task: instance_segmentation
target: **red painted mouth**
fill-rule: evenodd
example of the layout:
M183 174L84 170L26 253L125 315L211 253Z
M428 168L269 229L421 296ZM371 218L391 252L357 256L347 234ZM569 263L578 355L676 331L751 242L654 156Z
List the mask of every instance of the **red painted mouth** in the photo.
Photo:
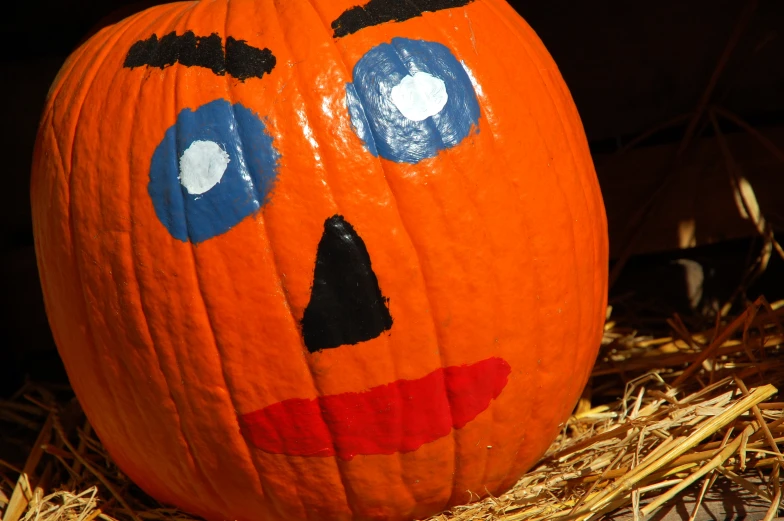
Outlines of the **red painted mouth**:
M289 399L240 416L239 420L242 433L251 444L265 452L295 456L318 457L336 456L348 460L358 455L392 454L398 452L409 452L449 434L452 429L460 429L488 407L491 401L497 397L506 385L511 371L509 364L501 358L493 357L473 364L440 368L417 380L399 380L358 393L350 392L309 399Z

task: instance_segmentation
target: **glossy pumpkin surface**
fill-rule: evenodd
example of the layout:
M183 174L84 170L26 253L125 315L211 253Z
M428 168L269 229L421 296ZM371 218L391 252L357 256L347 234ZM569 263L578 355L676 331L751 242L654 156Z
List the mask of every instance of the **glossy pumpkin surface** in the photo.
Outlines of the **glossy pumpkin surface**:
M39 132L32 177L32 199L39 268L51 327L74 389L101 440L123 471L151 495L211 520L306 519L413 519L510 487L542 455L575 405L596 356L605 315L607 271L606 221L600 193L579 116L555 64L529 26L502 0L372 1L361 7L348 0L213 0L156 6L98 32L69 58L51 88Z

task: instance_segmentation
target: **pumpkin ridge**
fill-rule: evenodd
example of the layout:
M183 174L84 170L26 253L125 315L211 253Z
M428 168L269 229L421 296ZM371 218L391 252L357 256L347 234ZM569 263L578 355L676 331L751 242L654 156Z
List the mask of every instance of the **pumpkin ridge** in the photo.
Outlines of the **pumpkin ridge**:
M72 214L73 214L71 191L70 190L70 181L73 176L71 172L66 173L60 145L57 139L54 127L54 122L52 117L50 129L52 133L52 141L54 145L57 159L64 176L67 176L68 192L68 227L70 235L70 249L76 251L75 233ZM89 316L86 299L84 295L84 287L82 282L83 278L78 261L75 260L71 263L74 273L78 281L78 286L82 288L81 301L75 304L84 309L85 327L89 332L85 337L85 343L89 345L90 349L93 353L97 353L98 351L92 325ZM112 398L111 402L118 403L114 389L110 384L105 386ZM95 375L103 380L104 372L100 372Z
M78 104L78 110L75 117L69 119L73 119L68 135L75 135L81 119L84 107L85 100L88 96L94 80L101 68L100 65L109 57L111 46L107 45L111 40L112 33L108 33L106 39L102 41L100 45L96 42L96 46L99 48L99 52L93 52L91 63L81 73L81 77L78 81L79 85L79 89L78 93L80 98L77 102L77 96L71 96L66 100L69 106L71 103ZM66 148L58 142L58 148L64 172L67 172L68 180L69 202L72 185L72 178L73 158L76 142L74 138L71 143L68 159L69 167L65 167L66 158L63 154ZM58 90L58 97L52 99L53 111L60 100ZM100 55L100 50L104 50L100 63L96 65L96 55ZM93 73L89 80L85 81L85 77L89 75ZM72 69L68 73L68 79L71 79ZM55 132L55 137L57 137L58 132ZM86 48L83 54L87 54ZM83 61L80 56L79 62ZM53 120L53 127L56 125Z
M422 278L423 290L428 307L428 315L431 319L436 340L436 344L442 369L446 367L444 355L442 349L441 335L433 314L432 299L423 266L421 255L419 252L403 216L403 213L397 201L397 196L389 180L388 172L383 159L379 156L377 159L384 173L384 180L388 187L395 204L400 220L400 226L406 234L416 257L417 264ZM452 491L456 485L458 453L457 448L458 444L455 429L453 427L450 432L453 444L453 451ZM453 415L451 403L448 396L445 397L450 409L450 416L454 417ZM444 506L445 509L451 503L452 498L450 493L450 498ZM446 387L444 389L446 393Z
M606 228L606 218L604 212L598 212L600 221L594 225L589 227L593 246L594 265L608 267L608 246L601 240L597 231L598 227ZM589 277L591 293L602 297L598 299L591 299L591 313L587 314L591 317L596 316L600 317L600 323L604 322L606 311L607 287L603 284L597 285L597 276ZM598 214L595 209L597 205L603 205L603 198L601 192L592 183L579 183L586 210L585 214L592 215ZM575 154L579 150L582 156L586 157L586 161L591 161L590 154L585 142L581 142L577 139L578 131L584 132L582 128L578 129L571 127L566 137L573 145L570 150L575 163L579 163ZM559 115L564 115L563 109L574 112L575 124L582 124L575 108L570 108L567 102L567 98L563 97L560 104L554 104ZM590 375L594 360L583 369L583 379L587 381ZM571 118L565 117L560 117L559 121L562 125ZM563 90L564 86L559 84L562 96L568 94ZM602 335L601 330L597 334L597 341L600 341ZM590 319L587 323L593 323Z
M146 303L140 282L138 266L136 262L132 262L132 270L133 280L136 285L142 310L140 315L143 317L146 334L150 341L151 352L155 357L160 377L166 386L167 395L172 407L175 420L177 424L177 430L181 436L181 442L176 444L184 446L185 455L189 462L189 466L194 469L199 469L199 473L204 474L195 458L191 445L184 433L181 414L168 379L163 369L163 363L147 319ZM133 199L129 193L128 202L128 214L131 225L130 237L133 237L135 225L133 218ZM181 16L180 5L164 13L171 16L165 24L169 24ZM145 33L152 27L160 23L165 16L163 12L143 28ZM130 126L134 127L139 115L142 105L136 102ZM128 157L133 157L133 136L130 135ZM141 92L144 82L143 78L138 82L137 95ZM136 257L132 249L131 256ZM132 190L131 184L128 190Z
M162 380L166 385L167 397L172 403L175 421L177 422L179 432L181 436L183 446L186 450L185 455L193 467L201 476L204 482L202 486L206 485L208 489L213 488L203 476L204 472L202 467L196 459L190 442L183 426L181 413L173 392L168 378L163 368L163 363L156 343L153 339L145 310L145 300L142 296L142 290L139 281L138 266L133 261L134 269L133 267L134 280L138 289L142 311L141 315L144 317L144 322L147 333L151 340L150 344L151 350L155 357Z
M486 96L480 104L480 120L484 118L485 126L491 126L480 131L479 127L474 130L474 135L479 136L475 139L485 139L490 143L493 150L498 150L496 135L492 128L491 118L488 114L487 105ZM463 174L461 178L465 179L464 170L448 151L442 151L438 157L450 162L453 171ZM475 209L475 214L479 216L485 230L489 228L476 200L473 196L473 191L468 189L468 197ZM451 34L438 24L427 23L428 27L438 32L446 42L452 43L454 39ZM458 474L456 462L453 480L452 494L449 500L450 504L454 503L459 492L455 484ZM510 165L506 153L497 153L493 156L504 163L509 171L513 169ZM450 49L461 64L465 69L467 65L458 52L458 45L449 45ZM490 461L489 453L485 452L483 476L481 482L486 483L487 468ZM496 290L502 286L496 270L492 270ZM513 191L515 187L508 176L500 176ZM511 471L514 463L511 459L507 473ZM491 407L489 414L494 415L495 409ZM463 13L470 6L466 5L462 8ZM519 208L519 199L515 206ZM473 44L475 52L477 47ZM472 87L475 87L472 79ZM454 433L456 437L460 433Z
M529 44L525 40L520 32L515 30L510 26L509 22L505 17L500 15L498 9L490 2L482 2L486 7L494 13L496 19L500 21L507 28L507 32L517 39L529 60L533 63L540 63L536 51L532 57L532 51ZM579 163L576 159L574 148L574 143L570 137L570 133L564 128L562 114L549 89L544 88L543 90L552 107L558 116L557 120L562 132L567 138L569 146L568 156L571 160L571 164L575 166L574 170L581 173L582 169L576 168ZM584 317L582 306L577 305L577 331L583 331ZM554 182L564 200L568 201L558 176L554 176ZM587 203L587 197L582 183L578 181L583 195L583 202L586 204L585 213L588 214L589 206ZM576 252L576 248L571 248L574 260L571 266L579 266L579 260ZM536 67L540 80L543 85L550 85L543 76L540 67ZM577 244L574 226L568 226L572 237L572 246ZM577 286L582 286L579 281L584 278L579 269L575 269L575 277L578 281ZM566 209L569 213L571 222L574 222L572 209L570 204L566 204ZM543 146L547 147L549 157L553 157L547 144L543 139ZM537 118L531 118L534 124L539 125ZM593 290L594 277L591 277L590 284ZM595 234L591 233L593 241L595 251ZM579 364L575 364L574 370L578 369ZM508 479L508 473L504 480Z
M480 3L488 9L493 12L495 19L501 19L508 32L510 33L524 45L524 43L516 31L510 30L509 26L503 18L503 17L499 15L498 11L492 6L490 2L480 0L479 4ZM502 483L506 481L511 473L513 473L515 469L513 463L507 471L501 480ZM520 449L522 448L525 443L525 438L523 437L520 442L520 444L515 454L519 453ZM535 118L531 118L534 124L538 124ZM542 138L543 146L544 144L544 139ZM560 190L561 194L563 194L563 190ZM548 155L552 155L548 151ZM529 59L530 61L530 55L528 55ZM541 319L538 320L541 322Z
M203 312L207 320L208 329L212 339L212 343L218 353L218 359L221 364L220 350L212 319L209 312L206 299L203 293L199 273L199 263L193 250L194 246L191 241L187 241L194 273L195 286L203 307ZM210 473L206 471L203 464L193 452L191 441L186 433L185 424L180 421L179 426L187 445L189 451L193 456L194 462L202 477L204 483L208 489L212 490L214 500L218 498L223 502L223 496L219 495L218 490L211 478ZM194 2L179 12L177 16L168 22L169 27L175 28L180 22L186 27L190 26L190 21L200 2ZM180 86L182 75L186 69L175 64L171 66L171 81L173 88L174 106L184 106L178 103L181 91ZM175 403L177 414L181 416L178 403L174 399L169 379L164 372L164 379ZM180 359L175 351L176 364L181 367ZM186 229L190 229L187 221L189 216L185 213ZM171 31L160 31L165 34ZM230 393L227 393L230 401L231 401ZM221 375L224 369L221 365ZM178 132L180 127L175 127Z
M568 149L569 153L566 157L570 158L575 171L580 172L582 169L577 168L578 162L575 155L575 145L570 138L571 134L563 123L563 113L560 108L549 89L543 89L553 109L558 116L556 119L563 135L567 137L569 145ZM518 32L514 31L509 32L513 32L521 43L523 49L531 62L536 64L540 63L536 52L532 52L530 45L526 43ZM584 330L583 324L584 320L583 312L581 306L577 306L578 319L577 320L578 327L576 328L579 332ZM564 200L568 200L560 180L560 176L554 176L555 183ZM551 84L543 76L541 67L536 67L536 69L542 84L547 85ZM579 182L575 183L580 187L586 209L588 207L586 194L583 184ZM571 203L565 205L570 217L570 221L575 221ZM572 238L572 245L577 244L576 235L574 226L569 227ZM574 262L572 266L579 266L576 249L572 247ZM581 274L579 270L576 270L578 281L578 286L582 286L580 279L584 278ZM503 17L496 15L508 28L508 23ZM548 147L548 154L554 157L550 152L550 148ZM591 290L594 282L591 278ZM592 232L591 237L593 243L594 235ZM491 5L490 10L495 11ZM533 122L538 125L536 121Z
M140 282L140 276L137 263L133 261L133 276L138 289L140 306L142 306L142 315L150 341L151 351L155 357L161 379L165 384L167 396L171 403L177 425L176 430L180 433L181 443L185 449L185 455L189 462L190 467L203 475L202 471L195 459L191 446L184 433L181 414L168 379L163 368L163 363L147 319L146 303ZM180 4L173 4L172 8L164 13L170 16L165 25L171 24L174 20L182 15ZM145 26L143 30L139 30L137 34L147 35L152 27L158 25L166 16L162 13ZM138 121L140 112L143 108L142 104L136 102L130 124L133 129ZM131 234L133 237L136 226L133 217L133 198L129 196L129 216L131 224ZM147 72L137 81L136 96L140 96L145 83ZM132 159L134 150L134 135L129 137L128 148L128 157ZM140 13L138 17L143 17L144 13ZM206 485L209 489L209 485L205 482L202 486ZM135 36L132 40L138 40Z
M205 295L202 289L202 281L199 275L199 263L193 251L193 244L189 242L189 249L191 253L195 284L198 293L202 304L204 314L206 318L213 345L217 353L218 364L220 365L220 372L223 377L224 384L226 387L228 397L236 411L236 405L229 387L223 362L222 355L222 350L219 344ZM210 480L205 477L205 481L209 488L213 489L215 497L223 497L218 494L217 490ZM197 463L201 473L207 476L201 464ZM260 487L264 490L261 476L258 475ZM189 441L187 444L190 453L192 453L191 445ZM246 448L251 452L246 440L245 441ZM185 429L180 423L180 427L184 434ZM258 468L254 464L257 474L259 474ZM168 378L164 375L166 381L168 387ZM239 424L237 426L239 430Z
M397 200L397 196L389 180L390 174L383 158L379 155L374 157L383 174L384 181L393 200L398 214L400 225L408 238L411 248L415 255L419 271L422 277L423 290L428 306L428 316L430 316L436 341L436 345L441 363L441 368L445 367L445 358L442 351L441 342L438 328L432 313L432 300L422 268L422 259L411 234L405 223L400 206ZM457 442L455 429L450 429L450 436L452 439L453 454L452 485L451 490L454 491L456 484L458 452L456 448ZM332 44L336 47L338 54L342 57L341 61L345 68L348 77L354 77L351 72L352 68L348 66L344 55L339 46L333 40ZM452 501L453 493L450 493L450 497L443 506L445 509ZM402 458L402 454L397 453L402 468L405 468ZM450 408L450 415L452 414L451 405L447 397L447 402ZM313 3L308 0L308 3Z
M182 415L170 383L169 379L164 371L160 355L154 341L153 347L170 397L174 406L178 424L189 455L202 478L203 486L212 491L212 497L205 499L224 502L224 497L217 492L219 490L209 477L209 473L205 471L204 466L196 457L182 420ZM212 320L207 309L206 299L201 288L201 281L198 268L199 264L193 251L193 244L188 241L195 274L196 287L201 298L209 330L218 355L218 360L221 365L220 371L223 376L225 388L229 390L225 377L220 348L217 341ZM177 14L165 24L171 26L183 22L186 27L199 4L193 3L183 10L178 10ZM249 458L257 475L258 485L263 495L262 504L264 499L269 499L269 505L278 510L279 504L268 494L257 466L250 456L250 450L247 446ZM184 71L183 67L171 67L174 96L175 100L178 98L180 78ZM229 402L235 406L231 391L227 392ZM141 104L136 104L137 109L134 113L135 117L138 113ZM179 360L175 349L175 358ZM143 82L138 86L141 90Z
M113 45L117 43L131 27L130 25L117 34L107 32L106 40L100 44L98 54L104 53L98 62L94 57L88 69L84 71L83 76L92 71L92 76L89 81L80 80L80 84L84 85L78 111L74 119L73 128L70 134L75 135L83 115L84 104L94 84L95 79L110 55ZM74 222L73 199L73 185L75 176L73 170L74 154L77 140L75 136L71 144L70 165L68 169L68 188L69 200L68 204L69 214L69 225L72 247L75 252L82 250L78 246L79 242ZM86 310L85 315L87 319L85 323L94 350L101 352L95 333L90 314L87 310L87 298L84 293L85 287L83 283L84 277L82 273L80 256L75 256L73 264L82 292L83 303ZM60 144L55 137L55 142L64 173L66 172ZM116 404L120 402L112 385L106 386L114 397L112 401ZM130 435L126 434L126 439L132 439ZM138 404L134 404L136 408L141 411ZM112 44L108 46L108 42L113 40ZM131 397L134 393L128 393Z
M340 47L336 44L327 31L325 34L327 41L336 49L336 53L341 59L338 61L344 66L344 71L348 77L351 77L351 70L347 65ZM327 179L336 175L336 170L331 166L331 162L326 158L323 158L323 164ZM342 468L349 463L338 461L338 465L340 476L346 490L347 497L351 497L347 483L343 473ZM313 133L313 137L319 144L325 140L317 139L322 136L322 126L318 125L310 126ZM414 508L416 508L417 500L408 484L403 478L400 483L409 491L410 496L409 498ZM302 90L300 86L302 82L299 79L299 71L294 71L296 89L301 96ZM403 455L399 453L395 453L394 457L398 458L398 464L402 470L407 468L403 461ZM330 191L332 202L339 209L339 205L335 194L328 182L328 187ZM323 22L323 20L317 10L313 8L312 2L305 2L312 8L315 13L317 18ZM386 179L386 172L380 157L375 158L384 174ZM394 201L394 195L386 182L389 192ZM352 506L352 512L355 519L357 516ZM306 104L305 113L309 113ZM441 364L443 367L443 358L441 355ZM389 342L386 342L387 349L389 349ZM454 438L454 430L452 430L452 435ZM428 296L428 301L432 300ZM394 365L394 356L392 359ZM284 31L284 38L286 33Z
M569 93L564 82L552 81L558 89L560 103L555 105L559 115L564 114L563 109L570 117L560 117L559 122L574 120L574 125L568 128L567 140L575 146L570 147L574 158L577 150L586 161L592 161L587 144L578 137L584 130L580 116L574 104L569 102ZM588 215L597 215L596 208L603 205L603 197L600 189L593 183L580 183L580 185ZM607 255L602 253L603 246L606 254L607 248L596 232L597 226L593 226L591 232L595 265L608 266ZM598 307L588 316L599 315L603 323L606 313L606 297L602 297L603 305L597 305L597 300L592 300L593 306ZM607 287L603 284L597 285L596 276L593 276L591 284L594 294L607 295ZM598 217L601 222L596 224L606 229L606 215L602 212L598 212ZM590 369L586 369L585 379L590 375ZM546 51L546 49L539 49L539 54Z
M133 27L130 23L119 32L107 31L105 37L100 44L94 40L92 44L85 43L81 54L74 60L73 65L63 76L61 87L51 99L50 111L53 115L63 85L72 74L77 63L86 59L84 55L96 47L100 50L105 50L101 60L97 64L93 58L91 65L82 72L82 78L92 71L92 78L87 82L82 79L79 83L84 86L78 111L72 123L73 129L71 134L75 134L83 115L84 104L94 85L94 81L103 67L104 63L110 56L112 47ZM56 137L58 133L54 129L54 116L52 116L51 129L53 136L52 141L56 149L63 175L67 176L68 194L68 223L71 242L71 247L75 252L80 250L74 223L73 198L73 185L75 177L73 170L74 153L77 139L73 139L71 146L70 168L66 170L61 146ZM89 332L85 338L86 343L92 346L93 351L100 352L90 316L86 309L87 299L84 294L85 288L83 283L84 277L80 264L80 258L75 256L72 263L79 285L82 289L82 305L85 306L86 328ZM111 402L120 403L112 385L103 385L104 392L108 391L112 397ZM121 427L126 439L134 438L127 431L122 422ZM141 412L139 405L134 399L134 407ZM134 396L134 392L126 392L127 396ZM75 102L72 96L67 102ZM106 43L113 39L112 45ZM158 21L162 15L153 20ZM115 423L114 428L118 427Z
M576 147L579 145L573 141L571 129L564 127L564 113L561 106L553 97L549 89L546 91L550 97L554 109L558 115L557 119L569 143L569 156L575 166L579 163L576 156ZM584 183L578 182L577 184L580 188L580 192L582 195L582 202L585 210L584 214L590 214L590 208L591 204L588 201L588 196ZM581 306L578 306L578 322L579 326L578 330L582 332L588 330L582 325L586 322L584 312ZM594 277L588 277L586 282L585 277L579 277L583 279L581 286L588 286L592 294L596 292ZM590 234L594 255L598 254L598 247L593 225ZM594 309L595 303L592 298L592 305L589 313L585 314L590 317L599 311ZM574 227L570 227L573 239L573 243L576 243L576 231ZM567 205L570 216L573 216L572 205ZM556 182L562 193L564 192L559 182ZM577 364L574 369L579 370L581 364ZM576 249L573 257L577 260ZM588 374L584 375L587 379ZM579 374L574 376L580 376Z
M182 418L181 406L179 405L164 367L160 351L151 333L147 319L147 313L143 311L142 315L150 336L152 351L155 355L162 380L166 386L168 396L171 401L179 432L188 458L201 479L201 486L213 493L209 498L199 497L203 500L207 499L211 502L221 501L223 508L227 508L222 496L218 494L218 490L208 477L203 465L194 452L190 438L186 431ZM178 4L176 8L165 14L174 14L162 25L171 26L183 21L186 23L192 14L195 3L182 10L182 4ZM139 280L138 266L134 263L134 277L139 288L140 302L144 311L146 299L142 298L143 292ZM176 97L176 84L183 70L178 67L172 67L172 75L175 86L175 99ZM146 29L154 25L158 25L165 16L161 13ZM134 118L138 116L140 106L137 102ZM143 78L139 84L138 92L141 92L144 82ZM206 505L201 507L210 512L210 507ZM179 360L175 352L175 358L180 366ZM133 151L132 142L128 144ZM132 211L129 203L129 212Z
M433 302L427 282L421 256L402 215L402 210L397 203L397 197L391 183L389 181L389 174L383 158L378 154L377 159L384 173L384 178L397 207L400 218L401 226L407 235L417 259L417 263L422 277L424 294L428 305L428 314L431 318L435 333L437 349L442 369L447 366L443 353L441 336L433 314ZM454 445L453 455L452 483L450 496L443 508L445 508L452 503L457 483L459 454L457 449L458 445L456 429L451 429L450 434ZM429 125L435 128L434 135L438 135L443 144L442 136L430 118L428 118ZM405 64L396 46L391 45L398 59L405 68ZM451 404L447 396L446 401L450 409L450 415L453 416ZM360 99L359 103L364 113L367 113ZM443 155L443 151L435 157ZM403 0L409 3L411 0Z
M277 254L273 246L266 215L262 207L255 214L256 222L260 222L268 245L272 262L274 266L277 280L282 292L286 308L290 317L295 326L297 322L293 312L289 294L282 276L280 265ZM258 461L253 456L250 442L243 435L243 440L248 451L248 456L257 472L262 489L266 492L265 479L259 467ZM226 372L223 365L222 354L218 348L221 368L229 395L235 410L239 410L236 405ZM232 105L232 116L234 113L233 104L234 104L232 87L228 74L225 79L226 93L228 100ZM284 512L274 496L267 494L275 509L282 519L286 517ZM227 38L229 34L229 22L230 0L226 0L226 20L223 27ZM307 513L309 511L299 492L299 487L297 487L297 496L303 511ZM298 474L297 470L286 461L293 474ZM238 430L241 428L238 415L236 421ZM242 145L242 136L239 134L239 139ZM241 145L243 157L245 148ZM318 389L314 380L314 388ZM312 372L309 371L312 379Z
M199 292L205 304L205 314L214 339L221 371L226 389L234 410L238 410L229 381L223 359L223 350L220 346L210 313L206 304L207 300L202 290L202 283L198 267L199 262L193 250L194 246L191 242L190 247L194 260L194 264ZM266 479L261 471L258 461L253 456L253 451L247 439L242 435L242 440L246 447L248 458L256 471L260 486L276 512L282 519L286 517L279 502L275 496L268 493L268 484L265 485ZM283 292L287 308L291 314L289 298L283 280L280 276L280 268L274 248L270 247L270 251L278 278L278 283ZM231 114L233 118L235 114L232 80L227 74L223 79L227 98L232 107ZM228 38L231 34L229 28L230 24L229 19L231 9L230 0L226 0L225 7L224 37ZM261 220L268 244L271 243L262 206L255 213ZM239 417L234 414L234 420L236 431L240 431ZM308 511L299 494L302 511ZM240 146L241 152L245 158L244 146ZM238 139L242 145L242 135L238 133ZM259 201L263 204L264 200L260 197ZM297 473L290 464L293 473Z
M270 10L274 13L275 22L280 33L282 42L288 52L289 57L292 53L284 25L281 20L278 8L279 0L269 0L272 5ZM349 494L349 489L339 461L335 460L335 470L340 479L346 499L345 503L351 513L352 519L357 519L357 514ZM275 253L275 249L272 245L272 238L265 219L262 215L262 223L270 245L270 249L279 283L283 289L284 285L280 270L280 266ZM319 395L323 394L307 356L305 356L306 364L313 386ZM303 95L296 69L292 73L294 88L300 100L303 100ZM284 291L286 298L286 306L293 321L298 326L288 294ZM325 186L330 192L330 198L333 205L337 206L328 181ZM297 494L306 512L310 516L310 510L306 508L297 486ZM321 411L321 418L329 431L329 425L324 417L323 411ZM330 430L333 450L337 449L334 439ZM305 117L307 118L307 107L305 107ZM326 163L324 163L324 171L327 171ZM316 140L315 131L312 139Z
M255 469L260 486L264 494L264 498L268 499L281 519L286 518L285 514L276 498L268 492L268 485L257 460L253 455L253 450L250 443L245 436L241 436L247 451L247 457ZM208 318L218 353L218 358L226 389L234 410L238 411L239 407L233 395L233 390L223 360L223 350L219 347L219 343L213 329L212 320ZM274 248L270 247L270 253L278 279L278 283L282 291L289 315L294 319L291 309L290 297L280 273L280 266ZM231 106L231 114L237 129L239 125L236 119L236 111L231 79L227 73L224 78L226 96ZM263 211L263 199L259 197L262 206L250 217L261 223L269 245L271 241L266 222L266 217ZM224 33L226 38L230 36L229 27L230 0L226 0L226 18L224 26ZM242 133L235 131L240 145L238 153L247 160ZM235 415L236 430L240 432L241 428L239 417ZM255 193L260 194L255 184L252 185ZM303 510L307 511L304 502L300 501ZM194 264L196 267L197 263L194 253ZM206 300L202 293L205 304L206 310ZM193 246L191 242L191 250L193 254ZM199 290L201 294L201 287L199 281ZM252 177L248 182L253 183Z
M449 162L451 169L464 180L466 179L465 172L458 161L450 154L448 150L443 150L437 157ZM474 195L474 191L469 189L467 192L467 197L472 204L474 213L482 224L482 228L486 230L489 229L485 217L480 210ZM453 476L453 485L448 504L452 504L456 501L456 497L458 493L457 486L459 453L455 450L455 464ZM480 132L479 125L483 119L487 122L486 112L485 108L487 104L485 98L485 103L480 105L480 110L476 126L469 135L477 136ZM447 42L452 42L449 32L444 30L441 26L437 24L427 23L428 27L435 31ZM483 483L487 483L486 477L488 465L490 459L489 454L486 450L483 454L483 475L481 481ZM456 45L449 45L450 50L465 69L467 65L461 57ZM489 135L493 150L495 150L495 135L489 128L477 138L482 140L484 135ZM497 270L491 269L493 283L496 292L501 285ZM497 154L496 157L500 157L504 162L508 164L505 154ZM494 418L495 409L489 406L489 414ZM505 176L500 177L509 185L509 179ZM458 433L453 431L456 445ZM498 299L491 299L494 305L498 304ZM493 260L498 259L494 251ZM469 5L464 5L462 10L464 11ZM472 80L472 89L476 90Z
M375 157L375 161L379 166L389 193L394 201L400 223L407 236L412 249L417 258L417 264L420 264L419 269L421 274L421 265L418 253L414 245L410 234L403 223L400 207L397 203L397 199L392 188L389 184L387 170L384 166L384 162L380 155ZM346 76L353 79L352 68L346 63L344 55L340 48L340 46L333 42L332 44L336 49L337 54L341 57L341 62L345 68ZM405 478L402 482L409 494L414 504L413 509L408 515L416 509L416 496ZM398 464L404 473L407 466L403 459L403 454L396 451L395 455L398 461ZM440 365L444 368L444 358L442 355L440 346L438 346ZM453 444L455 444L455 438L454 429L450 429L450 434ZM425 291L425 297L428 303L428 307L431 307L431 300L429 295ZM451 404L447 396L446 404L450 407L450 416L452 415ZM375 137L372 132L368 136L375 141ZM454 458L457 458L457 451L453 449ZM387 340L386 345L388 350L391 349ZM363 113L366 113L364 108L360 102ZM438 335L436 328L434 331L437 339ZM448 502L440 508L445 508ZM435 329L435 320L433 320L433 325ZM398 396L400 396L400 389L398 389ZM453 471L456 465L453 462ZM453 473L453 484L454 482L454 471ZM424 275L423 277L423 287L424 285ZM446 393L446 386L444 390Z
M279 263L275 249L272 245L272 241L265 215L261 212L256 222L260 221L269 249L271 258L275 268L276 277L279 285L281 287L286 308L290 318L297 328L297 321L294 315L288 291L286 291ZM313 386L318 394L321 394L312 371L306 359L305 364L311 377ZM297 486L297 495L300 501L301 506L306 513L310 511L299 493L299 489ZM289 464L293 474L299 474L298 470ZM246 440L246 445L250 450L250 443ZM326 425L326 423L322 413L321 418ZM254 466L256 466L256 461L253 457ZM336 473L340 474L339 469Z
M483 136L488 136L487 140L495 152L494 157L501 160L505 164L508 171L514 170L510 165L507 153L498 144L498 140L496 134L497 124L494 111L487 109L487 98L485 97L485 102L482 106L483 110L482 113L486 126L485 131L480 134ZM508 176L502 176L508 185L510 190L516 193L515 203L515 207L520 209L523 204L516 183ZM533 279L533 285L538 288L542 288L542 281L541 276L537 270L530 270L528 276ZM509 475L515 470L515 463L514 458L510 458L508 464L504 477L498 483L504 483ZM495 63L500 62L494 54L485 51L484 55L486 60L488 53ZM511 81L506 73L506 68L501 66L501 70L504 71L504 77L507 84L511 83ZM537 315L532 317L528 317L529 320L534 320L541 325L542 319ZM476 0L475 4L486 4L486 0ZM526 442L524 436L520 438L520 447ZM473 47L478 57L479 54L474 43ZM519 448L515 453L519 453ZM484 461L489 462L489 458Z
M397 195L389 180L390 173L384 159L379 155L374 158L379 165L383 173L384 181L395 204L401 227L405 233L416 257L417 265L422 278L423 291L428 305L428 316L430 316L436 341L436 345L441 363L441 368L446 367L442 346L441 336L433 314L433 301L423 268L422 259L408 227L405 223L402 210L399 204ZM453 456L452 483L450 496L442 508L448 507L453 501L456 485L459 455L457 449L458 443L456 429L450 429L450 437L452 438ZM346 66L349 77L354 77L344 58L341 62ZM339 54L343 56L339 46L335 44ZM447 401L452 415L451 406L447 396ZM402 455L397 455L400 459L402 464ZM396 53L400 59L399 54L395 48Z
M412 249L417 257L417 262L421 274L421 262L417 251L411 236L403 222L400 207L397 202L397 199L388 180L388 173L381 156L376 156L374 159L380 167L381 172L384 178L384 182L393 201L394 201L400 223L406 234ZM352 68L347 62L343 51L334 38L331 38L331 24L328 24L314 4L313 0L305 0L321 21L327 33L328 40L335 49L336 53L340 58L340 62L347 77L353 79ZM416 508L416 497L410 485L403 478L402 483L409 492L414 504L413 508ZM454 428L449 431L453 441L453 452L454 456L453 461L457 459L457 452L454 448L456 444ZM403 454L396 452L395 455L398 459L398 463L401 469L405 469L407 465L403 462ZM422 274L423 280L423 287L425 287L425 297L430 308L432 308L432 301L427 291L424 279L424 274ZM438 331L430 309L427 311L431 318L434 330L434 335L438 340ZM437 340L437 346L442 367L444 367L444 358L440 348L440 344ZM452 488L454 488L455 473L453 472L453 484ZM385 345L390 349L388 340ZM451 415L451 404L447 398L450 409ZM457 464L453 464L453 471L455 468ZM449 504L449 499L444 506ZM371 132L371 138L374 139Z

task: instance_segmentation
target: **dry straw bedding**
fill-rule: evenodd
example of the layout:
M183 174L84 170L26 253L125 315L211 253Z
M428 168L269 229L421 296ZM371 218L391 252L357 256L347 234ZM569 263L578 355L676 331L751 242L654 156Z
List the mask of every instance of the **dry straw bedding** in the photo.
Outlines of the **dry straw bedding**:
M776 400L777 390L784 382L784 301L770 305L760 298L735 317L719 317L711 329L692 334L677 316L666 322L673 336L660 338L644 337L608 319L601 353L583 398L544 458L505 495L487 498L436 516L429 521L498 520L597 520L624 507L636 520L645 518L687 491L696 497L692 519L709 490L721 481L743 490L747 499L770 505L765 521L775 518L782 501L781 474L784 445L784 402ZM0 403L0 449L0 454L21 454L20 459L0 460L0 513L3 521L90 521L193 520L189 515L160 504L136 488L113 464L67 390L29 382L12 399Z

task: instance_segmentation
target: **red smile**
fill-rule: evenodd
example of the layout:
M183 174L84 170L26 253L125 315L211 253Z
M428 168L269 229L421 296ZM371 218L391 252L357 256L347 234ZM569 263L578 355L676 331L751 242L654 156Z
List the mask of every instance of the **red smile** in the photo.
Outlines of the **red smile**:
M289 399L240 416L241 431L248 441L265 452L297 456L321 457L336 456L348 460L357 455L389 454L414 451L424 444L438 439L450 433L451 429L460 429L488 407L506 385L511 366L501 358L493 357L473 364L440 368L417 380L399 380L361 392L350 392L309 399Z

